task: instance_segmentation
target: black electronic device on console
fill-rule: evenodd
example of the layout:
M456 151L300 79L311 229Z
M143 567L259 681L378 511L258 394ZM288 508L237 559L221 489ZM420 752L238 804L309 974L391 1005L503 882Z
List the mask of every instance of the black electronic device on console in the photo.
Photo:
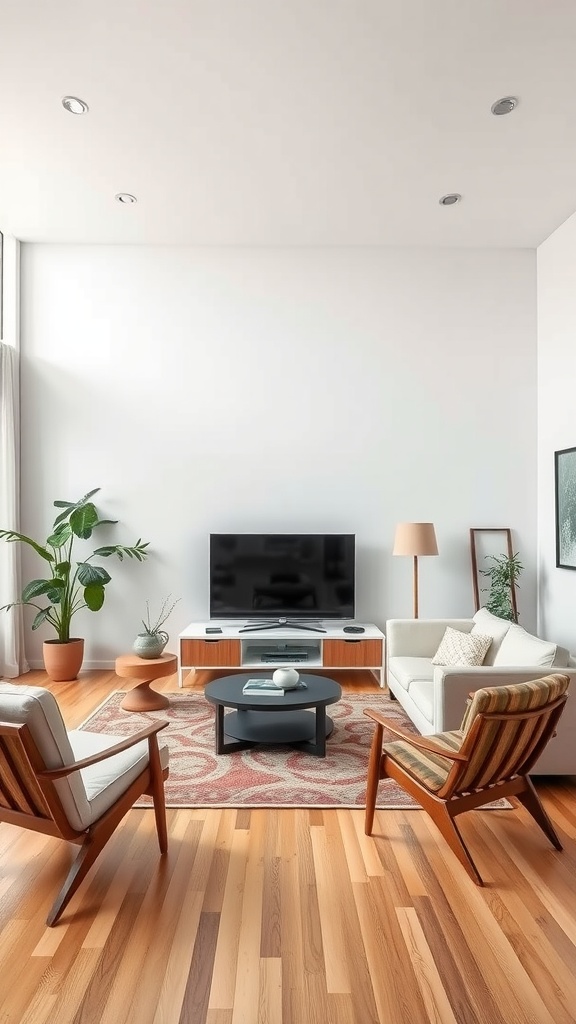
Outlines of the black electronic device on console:
M365 628L363 626L353 625L343 626L343 632L350 633L361 633L365 632Z
M216 619L241 618L249 620L239 632L288 628L324 633L322 619L353 619L355 612L355 536L351 534L210 534L210 617Z
M223 632L222 631L221 627L206 627L205 631L207 635L208 634L220 634Z

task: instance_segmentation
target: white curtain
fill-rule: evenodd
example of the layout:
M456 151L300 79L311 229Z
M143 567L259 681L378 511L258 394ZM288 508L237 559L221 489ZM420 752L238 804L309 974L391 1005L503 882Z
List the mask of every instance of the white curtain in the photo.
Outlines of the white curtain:
M0 528L19 530L19 353L13 346L0 342ZM6 612L0 612L0 676L13 678L29 670L24 654L22 609L18 607ZM20 580L20 545L0 540L0 606L19 599L21 591Z

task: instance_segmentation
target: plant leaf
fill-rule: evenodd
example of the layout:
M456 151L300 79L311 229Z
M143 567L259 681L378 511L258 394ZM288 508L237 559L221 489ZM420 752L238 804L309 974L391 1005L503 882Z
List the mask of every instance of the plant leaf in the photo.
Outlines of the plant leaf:
M78 565L78 580L81 585L86 587L94 583L103 586L110 582L111 578L107 570L100 566L97 566L87 562L80 562Z
M128 547L121 545L108 545L98 548L94 551L94 555L102 557L108 557L114 554L122 561L125 555L131 558L135 558L139 561L143 561L148 556L148 552L145 549L149 546L149 542L142 543L140 538L134 546Z
M69 540L72 535L71 529L69 523L61 523L47 539L47 544L48 544L57 549L61 547Z
M105 596L104 586L97 583L90 583L84 590L84 597L87 607L93 612L100 610L104 602Z
M70 516L70 526L74 534L80 538L87 539L91 536L94 527L98 521L98 514L95 507L91 502L74 509Z
M90 491L77 502L71 502L59 500L53 502L55 507L71 509L79 508L80 506L84 504L100 490L99 487Z
M36 597L43 595L48 595L50 591L57 589L59 592L64 586L63 581L56 579L46 580L38 579L32 581L26 585L22 592L22 601L25 603Z
M45 621L50 610L48 607L39 611L35 617L32 624L32 630L35 630Z
M25 535L12 530L0 530L0 539L4 538L9 542L14 542L19 541L27 544L33 548L42 558L50 562L54 562L54 556L44 547Z
M55 507L64 509L65 511L56 518L54 522L54 527L69 516L73 511L80 508L86 504L90 498L100 490L100 488L95 488L89 492L81 499L77 502L56 501L53 503Z
M102 489L98 487L88 492L83 497L78 503L78 507L79 506L84 504L97 493Z

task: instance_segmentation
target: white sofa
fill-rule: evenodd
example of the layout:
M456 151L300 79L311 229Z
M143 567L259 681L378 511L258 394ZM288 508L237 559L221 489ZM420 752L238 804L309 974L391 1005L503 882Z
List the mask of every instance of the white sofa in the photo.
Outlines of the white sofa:
M576 661L565 649L529 634L519 626L493 616L483 608L472 618L458 619L393 619L386 622L386 674L389 690L402 706L420 733L426 735L459 728L469 693L482 687L504 685L542 677L553 672L561 671L569 676L571 681L567 703L559 723L557 735L548 745L534 769L534 774L576 775ZM432 661L448 627L461 632L490 636L492 641L481 665L435 665Z

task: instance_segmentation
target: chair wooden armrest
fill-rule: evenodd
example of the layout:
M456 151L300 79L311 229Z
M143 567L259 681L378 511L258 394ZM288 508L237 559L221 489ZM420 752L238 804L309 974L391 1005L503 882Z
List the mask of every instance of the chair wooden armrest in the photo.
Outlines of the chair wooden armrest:
M67 776L77 771L95 764L124 751L145 739L156 742L156 734L170 724L166 721L152 724L134 735L115 744L96 754L76 762L72 765L57 769L41 771L37 773L38 778L54 781Z
M468 761L468 757L457 752L449 750L430 740L420 736L416 736L399 728L379 712L371 709L364 709L364 714L391 732L395 735L408 742L415 747L445 757L450 760L455 761L464 762Z

